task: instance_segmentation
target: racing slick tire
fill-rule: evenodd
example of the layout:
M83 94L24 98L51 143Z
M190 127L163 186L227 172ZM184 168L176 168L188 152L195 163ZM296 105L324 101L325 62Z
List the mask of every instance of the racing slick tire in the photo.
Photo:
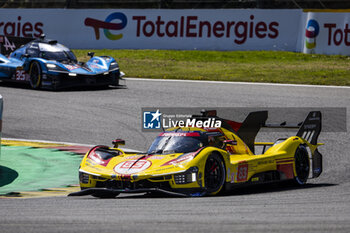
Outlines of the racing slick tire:
M309 175L310 169L310 164L308 152L305 146L300 144L296 151L294 157L294 163L296 175L294 178L294 184L298 185L299 186L306 184Z
M220 155L216 153L211 153L208 157L206 161L204 173L204 177L205 187L207 190L207 195L215 195L219 193L223 188L225 181L226 174L224 162Z
M30 64L29 74L30 76L29 82L30 80L30 84L33 89L39 89L41 87L41 83L42 73L40 64L37 62L35 61Z

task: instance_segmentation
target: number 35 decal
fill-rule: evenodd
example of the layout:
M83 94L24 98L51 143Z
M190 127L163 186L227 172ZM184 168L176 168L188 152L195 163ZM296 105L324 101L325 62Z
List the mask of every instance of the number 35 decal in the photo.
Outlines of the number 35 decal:
M246 163L244 164L240 164L238 167L237 178L237 182L244 181L246 181L248 176L248 164Z
M16 70L16 75L15 79L18 81L25 81L27 76L27 75L24 70Z

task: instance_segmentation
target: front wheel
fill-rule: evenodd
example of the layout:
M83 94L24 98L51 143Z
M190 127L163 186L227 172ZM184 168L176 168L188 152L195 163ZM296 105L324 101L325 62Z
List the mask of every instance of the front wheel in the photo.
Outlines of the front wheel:
M215 195L221 191L224 185L225 181L225 166L223 160L220 155L216 154L217 153L213 153L208 156L205 167L204 175L205 187L207 190L207 194L210 195Z
M307 150L305 146L304 145L300 145L297 149L295 153L294 159L295 161L294 163L296 175L294 179L294 183L298 185L304 185L307 181L309 175L310 167L309 155Z
M30 84L33 89L39 89L41 86L41 79L42 73L40 64L38 62L34 61L34 62L30 64L30 68L29 72L30 78Z

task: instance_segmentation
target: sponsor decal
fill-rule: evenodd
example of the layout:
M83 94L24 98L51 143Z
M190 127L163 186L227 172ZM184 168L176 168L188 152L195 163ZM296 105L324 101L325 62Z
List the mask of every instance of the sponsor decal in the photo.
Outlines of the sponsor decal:
M97 64L90 64L90 67L96 69L102 69L100 68L102 67Z
M318 36L320 28L319 29L319 25L317 21L313 19L310 19L307 24L306 29L305 35L306 39L305 41L305 45L307 49L312 49L316 47L316 37Z
M124 34L114 34L109 30L113 30L115 31L120 30L126 27L127 23L127 19L126 15L120 12L116 12L107 16L107 18L103 21L97 19L89 18L89 17L85 19L84 23L85 25L93 28L95 33L96 40L100 40L100 28L103 29L104 35L110 40L118 40L122 38ZM118 23L114 22L111 21L116 20L120 21Z
M230 183L234 183L234 179L235 175L233 171L231 174L231 179Z
M201 149L195 152L185 154L181 155L175 159L169 161L163 164L162 166L173 165L179 164L185 162L192 160L197 154Z
M0 38L0 53L3 55L7 56L11 54L14 50L31 41L35 39L33 38L16 37L12 36L5 36L1 35ZM1 21L0 23L1 25Z
M312 171L315 173L320 173L321 172L321 168L317 168Z
M15 50L16 48L15 44L12 42L10 42L6 36L0 36L0 43L6 50L7 51L11 51L11 52Z
M131 175L127 174L129 175L122 174L120 177L121 180L126 181L130 181L131 179Z
M69 70L73 70L81 67L77 65L63 65Z
M126 175L135 173L143 171L150 167L152 163L150 161L146 160L129 160L120 163L114 167L114 171L119 174L123 174Z
M284 158L282 159L276 159L276 164L289 163L293 163L294 162L294 158Z
M212 38L210 37L219 38L227 38L234 37L233 43L240 45L243 44L250 38L257 38L261 39L266 38L274 39L278 37L279 33L278 27L279 23L275 21L270 22L256 21L254 15L250 15L249 20L243 21L225 21L219 20L211 22L204 20L200 20L198 16L191 15L189 16L182 16L177 19L168 20L163 18L161 16L157 16L156 20L148 18L147 16L133 16L132 20L136 22L136 37L164 37L171 38L175 37L196 38Z
M250 180L253 182L258 182L259 181L259 177L255 177Z
M164 159L164 156L157 156L151 155L144 158L155 160L160 160Z
M177 17L170 17L159 15L136 15L130 16L133 26L131 27L136 29L134 36L141 38L213 38L232 38L234 44L241 45L250 39L276 39L279 35L279 22L275 21L267 21L257 20L255 15L251 14L247 19L237 20L216 20L208 21L207 19L203 19L198 15L180 15ZM128 18L123 12L115 12L108 15L104 21L89 17L85 18L84 22L85 26L94 28L94 31L96 40L100 40L100 29L102 29L106 38L110 40L119 40L124 37L122 33L117 34L113 34L113 31L123 30L128 24Z
M170 132L169 133L167 132L163 133L162 133L158 136L163 136L167 137L172 136L178 137L176 136L183 137L198 137L201 135L197 132L184 133Z
M134 156L130 156L125 159L140 159L138 158L143 157L143 155L132 155Z
M274 163L274 160L261 160L260 162L259 160L257 164L260 165L264 165Z
M16 21L0 21L0 34L2 34L6 36L27 37L39 37L43 32L43 27L45 25L41 22L37 22L33 23L28 21L22 21L22 16L18 16Z
M305 39L305 47L310 50L311 49L316 49L317 45L316 40L320 33L322 38L326 39L328 46L350 46L350 31L349 24L345 23L340 26L335 23L329 22L320 23L316 19L311 19L306 22ZM322 45L326 47L326 44Z
M350 30L348 22L347 24L346 22L345 27L337 27L337 24L333 23L325 23L324 26L324 28L328 29L328 33L327 31L328 37L328 42L327 42L329 46L333 45L337 46L341 46L343 44L346 46L350 46Z

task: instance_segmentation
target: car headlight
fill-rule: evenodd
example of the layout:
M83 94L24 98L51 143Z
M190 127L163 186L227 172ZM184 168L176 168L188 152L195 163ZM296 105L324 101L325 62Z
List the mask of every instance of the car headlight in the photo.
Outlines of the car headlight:
M117 62L113 62L110 64L109 71L111 71L119 69L119 66Z
M176 184L185 184L192 183L197 181L198 167L191 167L185 172L177 174L174 175L174 180Z
M68 71L59 66L55 64L51 63L47 63L46 66L49 71L60 72L66 72Z
M88 184L89 182L89 175L85 173L81 172L79 172L79 179L81 183Z

